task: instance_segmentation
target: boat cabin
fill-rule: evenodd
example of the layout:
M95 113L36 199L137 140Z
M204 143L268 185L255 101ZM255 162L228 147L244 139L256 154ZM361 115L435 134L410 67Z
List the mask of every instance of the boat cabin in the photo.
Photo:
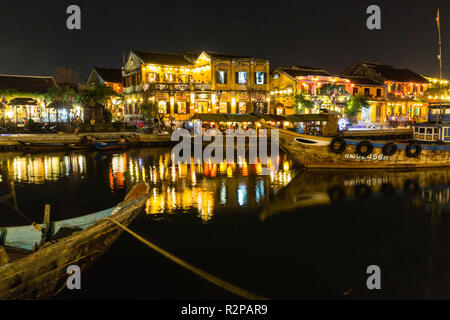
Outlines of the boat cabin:
M413 125L414 135L414 139L419 141L430 142L435 142L440 141L450 143L450 103L430 103L429 107L428 118L428 122Z

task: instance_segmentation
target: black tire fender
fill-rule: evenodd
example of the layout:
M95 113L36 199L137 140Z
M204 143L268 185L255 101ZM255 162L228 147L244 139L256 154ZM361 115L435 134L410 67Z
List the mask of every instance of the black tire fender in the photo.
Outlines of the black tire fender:
M330 151L336 154L339 154L345 151L346 147L346 144L345 139L341 138L334 138L331 142L329 146ZM338 147L335 146L338 145Z
M373 146L371 142L367 140L365 140L360 142L359 142L356 147L356 153L360 156L365 157L373 153ZM366 147L366 151L363 152L361 148Z
M398 148L396 144L392 142L389 142L384 145L382 150L383 154L383 155L387 156L391 156L395 154L397 152Z

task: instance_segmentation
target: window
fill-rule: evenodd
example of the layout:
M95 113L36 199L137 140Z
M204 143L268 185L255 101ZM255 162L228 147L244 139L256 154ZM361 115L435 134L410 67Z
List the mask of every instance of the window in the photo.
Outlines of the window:
M355 87L353 89L353 94L358 94L358 89L359 88Z
M248 73L244 71L238 71L240 72L236 72L236 83L239 84L243 84L243 85L247 84L248 78Z
M155 82L156 78L156 73L152 72L151 72L147 74L147 82Z
M381 89L377 89L376 91L376 95L377 97L381 97Z
M228 113L228 103L226 102L220 102L219 105L219 112L222 113Z
M177 112L180 114L186 114L186 102L177 102Z
M165 73L164 76L164 81L167 82L173 82L174 80L174 74L170 73Z
M263 85L266 84L266 73L264 72L255 72L255 84L259 85Z
M370 88L364 88L364 92L365 96L370 96Z
M247 108L246 102L239 102L238 108L239 112L237 113L246 113L246 108L247 110L246 106Z
M216 82L219 84L227 84L227 71L222 70L218 70L216 74Z
M158 113L162 113L163 114L167 113L167 102L165 101L159 101L158 104Z

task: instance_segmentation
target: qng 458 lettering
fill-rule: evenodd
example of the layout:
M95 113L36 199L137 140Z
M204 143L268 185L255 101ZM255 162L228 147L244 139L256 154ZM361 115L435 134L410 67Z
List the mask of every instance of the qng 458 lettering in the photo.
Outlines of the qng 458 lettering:
M381 161L385 161L389 160L389 156L385 156L382 154L371 154L367 156L361 156L357 154L345 154L344 158L346 159L363 160L370 160L374 161L376 160Z

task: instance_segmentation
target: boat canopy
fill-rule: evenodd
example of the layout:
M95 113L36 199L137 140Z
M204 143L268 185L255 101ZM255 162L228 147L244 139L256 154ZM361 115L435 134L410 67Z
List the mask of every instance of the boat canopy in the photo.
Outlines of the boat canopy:
M192 119L197 120L199 120L203 122L256 122L260 121L260 117L258 115L252 114L216 114L202 113L198 113L193 116Z
M285 121L292 122L307 122L326 121L330 120L327 114L312 114L292 115L288 115L260 114L219 114L201 113L193 115L192 119L197 120L204 122L257 122L262 119L266 121L285 122Z

